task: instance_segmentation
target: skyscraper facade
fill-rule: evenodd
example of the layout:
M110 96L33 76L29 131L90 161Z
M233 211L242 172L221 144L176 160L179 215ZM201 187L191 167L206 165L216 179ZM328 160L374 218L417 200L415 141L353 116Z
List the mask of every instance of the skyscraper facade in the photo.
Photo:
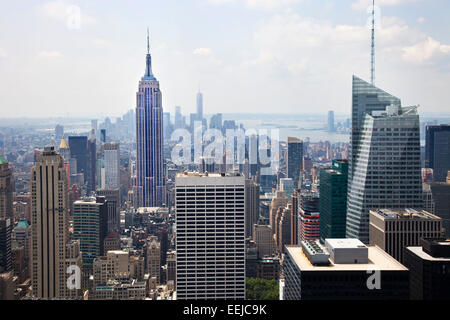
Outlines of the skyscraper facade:
M105 182L104 189L110 190L119 189L120 187L120 143L104 143L104 162L105 178Z
M294 183L294 187L297 188L300 174L302 168L303 154L303 143L300 139L292 137L288 137L287 140L287 177L292 179Z
M95 129L91 129L91 133L87 143L88 153L88 165L87 184L87 188L88 192L95 191L97 184L96 182L97 178L97 146L96 142Z
M259 216L259 197L260 189L259 185L250 179L246 179L245 184L245 198L246 230L246 234L245 232L246 237L252 237L253 231L253 226L258 222Z
M149 39L147 36L147 44L146 67L145 73L139 83L139 88L136 95L137 103L136 109L137 155L137 174L136 181L138 194L137 199L139 206L151 207L160 206L165 202L166 193L163 166L163 118L162 97L158 81L152 73L152 67L151 56L149 46Z
M177 252L176 256L177 264L176 276L177 286L177 299L181 300L190 299L245 299L245 177L239 174L225 174L189 173L177 174L175 184L176 210L176 244Z
M13 185L12 172L8 162L4 156L0 154L0 218L13 218Z
M328 238L345 238L346 230L347 193L348 175L348 160L333 160L331 168L323 169L320 172L320 237L322 244Z
M8 272L13 270L12 259L11 236L12 238L12 222L11 218L0 218L0 273Z
M197 106L197 119L198 121L202 121L203 119L203 95L200 91L199 93L198 91L197 96L196 102Z
M40 298L65 298L73 294L67 289L66 254L71 253L71 257L76 256L76 252L66 251L70 246L68 234L68 190L66 170L63 157L55 152L54 147L46 147L42 153L37 156L35 164L31 170L31 180L30 184L32 225L31 258L32 296Z
M299 196L299 211L298 220L299 238L298 242L305 240L316 240L320 238L320 207L319 194L315 192L306 191L302 191Z
M425 166L425 167L433 169L433 173L434 181L439 182L445 182L448 172L450 169L450 125L442 125L438 126L426 126Z
M70 149L71 157L76 160L76 164L77 172L72 172L73 174L78 173L82 173L85 182L88 178L88 161L89 157L88 152L88 138L85 136L69 136L69 145Z
M335 124L334 111L329 111L328 114L328 121L327 126L328 132L335 132Z
M353 77L353 96L352 125L349 172L346 233L347 237L360 239L364 244L369 242L369 209L389 208L398 209L407 207L421 209L422 205L422 187L421 174L419 118L416 107L401 108L401 101L397 98L356 77Z

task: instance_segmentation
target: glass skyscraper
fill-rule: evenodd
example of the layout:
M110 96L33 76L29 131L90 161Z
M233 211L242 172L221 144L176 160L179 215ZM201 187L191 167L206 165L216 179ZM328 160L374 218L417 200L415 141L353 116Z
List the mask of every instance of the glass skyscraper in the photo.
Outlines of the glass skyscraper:
M353 91L352 126L349 171L346 236L350 238L357 238L367 244L369 240L369 210L381 208L422 208L422 193L420 147L420 132L419 116L415 107L401 108L401 100L358 78L353 76Z
M153 76L149 43L149 39L147 35L147 44L146 67L145 74L141 79L136 97L137 103L136 111L137 145L137 177L136 181L137 197L137 201L139 206L151 207L160 206L165 202L165 184L163 166L163 118L162 97L159 85L159 81Z

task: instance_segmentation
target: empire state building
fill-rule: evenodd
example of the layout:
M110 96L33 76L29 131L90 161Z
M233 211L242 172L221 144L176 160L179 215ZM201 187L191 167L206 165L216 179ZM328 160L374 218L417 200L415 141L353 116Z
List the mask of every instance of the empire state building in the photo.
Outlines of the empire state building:
M160 89L159 82L152 73L152 66L149 41L149 37L147 33L147 50L145 75L140 79L138 91L136 95L136 113L137 155L136 198L138 206L151 207L160 206L165 203L166 193L163 166L163 122L162 95Z

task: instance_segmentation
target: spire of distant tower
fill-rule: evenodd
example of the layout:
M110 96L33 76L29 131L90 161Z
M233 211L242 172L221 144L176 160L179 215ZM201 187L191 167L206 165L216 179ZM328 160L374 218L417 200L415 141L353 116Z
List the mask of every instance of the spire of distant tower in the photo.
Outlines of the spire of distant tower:
M375 0L372 0L372 20L371 39L371 84L375 86Z
M146 69L144 77L143 76L142 80L156 80L152 72L152 67L150 50L149 31L147 27L147 46L146 65Z

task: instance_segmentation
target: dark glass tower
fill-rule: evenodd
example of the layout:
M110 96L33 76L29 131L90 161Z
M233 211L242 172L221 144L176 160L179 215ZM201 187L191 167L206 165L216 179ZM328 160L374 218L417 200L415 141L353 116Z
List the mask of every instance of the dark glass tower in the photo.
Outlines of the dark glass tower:
M450 125L442 125L438 126L427 126L426 131L426 139L425 162L425 167L433 169L433 175L434 181L439 182L445 182L447 175L450 170Z
M145 74L141 79L136 97L137 159L137 175L136 184L138 205L148 207L161 206L165 201L166 194L165 189L165 183L163 167L163 119L162 96L159 85L159 81L153 76L149 42L149 38L147 35L147 44L146 67Z
M293 137L288 137L287 140L287 177L292 179L294 183L294 187L297 188L299 180L301 169L302 171L303 149L303 141Z
M71 158L77 159L76 160L77 173L83 173L85 182L88 178L88 158L89 160L88 151L88 140L87 136L69 136L69 143Z
M346 232L347 191L348 179L348 160L333 160L331 168L322 169L320 173L320 238L323 243L329 238L345 238Z

